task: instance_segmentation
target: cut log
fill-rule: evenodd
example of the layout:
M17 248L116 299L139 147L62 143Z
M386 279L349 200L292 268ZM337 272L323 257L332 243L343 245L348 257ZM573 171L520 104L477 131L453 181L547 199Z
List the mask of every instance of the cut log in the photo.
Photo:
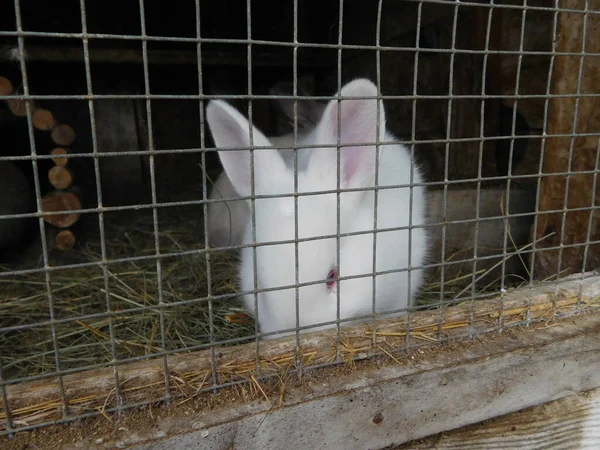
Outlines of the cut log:
M70 230L62 230L57 233L55 240L56 246L59 250L69 250L73 248L76 242L76 238L74 233Z
M76 137L75 131L68 125L64 124L60 124L55 127L52 131L51 136L52 141L56 144L62 146L69 146L75 141Z
M68 228L78 221L80 214L78 213L68 213L71 211L81 210L81 203L78 197L73 192L53 192L43 198L41 206L44 213L63 212L67 214L53 214L44 216L44 220L49 223L60 228Z
M598 171L596 164L598 148L598 138L595 134L600 127L600 96L574 97L576 93L595 94L600 93L600 58L582 58L578 53L584 51L591 54L600 53L600 41L594 31L600 28L600 14L584 14L583 3L578 0L563 0L559 6L582 12L560 12L558 16L558 27L556 51L563 53L555 59L551 94L563 96L550 100L549 108L547 149L544 154L543 173L547 175L541 180L539 210L537 228L532 230L533 240L549 236L538 244L535 255L534 274L537 279L544 279L561 274L595 269L600 266L600 246L597 242L600 237L600 216L594 208L600 201L600 182L596 181L593 171ZM600 12L600 0L589 0L588 11ZM558 134L583 134L587 135L572 139L568 137L551 137ZM568 177L559 173L571 172ZM584 34L587 25L588 32Z
M20 117L24 117L27 115L26 108L26 101L21 99L16 99L12 98L7 101L8 107L13 114ZM30 104L33 112L35 108L33 103Z
M68 150L64 148L60 147L56 147L58 148L54 148L51 152L51 156L52 155L56 157L52 158L53 163L57 166L64 167L68 164L69 159L62 155L68 155Z
M10 80L4 77L0 76L0 95L11 95L13 92L13 86Z
M32 122L34 127L39 130L44 131L48 131L54 128L57 124L56 120L50 111L40 108L35 110L32 116Z
M48 178L52 186L60 190L68 188L72 183L73 179L70 171L66 167L60 166L54 166L49 170L48 174Z

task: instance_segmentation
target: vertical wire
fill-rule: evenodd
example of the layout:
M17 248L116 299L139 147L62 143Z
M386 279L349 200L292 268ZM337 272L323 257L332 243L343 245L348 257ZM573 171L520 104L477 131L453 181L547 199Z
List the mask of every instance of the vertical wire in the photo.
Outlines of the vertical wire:
M253 262L254 302L256 319L255 326L255 363L257 374L260 375L260 347L259 338L260 334L258 321L259 313L258 295L257 252L256 224L255 197L255 170L253 130L252 111L252 100L249 98L248 115L249 122L250 160L251 198L251 217L253 244ZM251 21L251 0L247 0L246 5L247 37L247 90L248 96L251 96L252 90L252 44Z
M417 111L418 79L418 72L420 57L420 44L422 13L422 8L423 2L417 3L417 22L415 40L414 67L413 68L413 82L412 91L413 99L411 103L412 116L411 125L411 141L413 142L410 147L410 162L411 166L410 181L410 204L411 216L409 225L412 225L412 211L414 200L414 188L412 185L414 182L415 154ZM406 335L411 334L412 309L408 307L407 316L407 324ZM440 313L438 326L440 335L443 322L443 307L440 305ZM412 247L412 226L409 230L409 247ZM409 299L412 290L409 283L408 289ZM409 270L408 274L409 282L411 273ZM409 258L409 267L412 265ZM420 269L422 274L425 269ZM423 186L419 189L426 189ZM419 226L423 227L424 223Z
M341 276L340 253L340 249L341 219L340 215L341 211L341 147L341 125L342 127L341 115L342 62L343 12L344 0L340 0L339 5L338 38L337 83L338 100L337 105L338 110L337 119L337 167L336 171L337 175L337 185L336 189L337 201L336 209L337 213L336 250L336 267L338 267L338 276ZM336 361L339 361L341 349L340 319L341 313L341 292L342 282L338 281L337 284L336 309L336 328L337 332L336 347Z
M452 111L454 84L454 64L456 45L457 26L458 18L458 10L459 6L457 3L454 8L450 58L449 67L449 90L447 114L446 139L445 152L443 198L443 211L442 215L443 219L441 247L441 262L440 303L443 303L444 299L445 269L446 251L447 211L448 207L449 161L450 144L452 125ZM408 348L410 346L410 338L408 332L406 338Z
M511 138L509 146L509 153L508 170L506 182L506 190L504 202L503 225L503 239L501 269L501 284L500 288L501 294L499 324L500 328L504 326L504 294L506 291L506 265L510 209L510 193L512 176L512 165L514 149L516 121L516 115L518 107L518 103L522 63L525 28L526 24L527 0L523 0L523 8L521 12L521 23L519 43L519 52L517 62L515 86L515 99L513 105L511 127Z
M296 343L295 352L296 366L299 379L302 379L303 373L303 367L301 358L300 335L300 320L299 271L299 249L298 204L298 172L299 168L298 163L298 122L297 99L293 99L293 123L294 145L294 228L295 270L295 300L296 322ZM294 0L293 23L293 40L294 44L293 51L293 96L297 97L297 85L298 81L297 72L298 30L298 0Z
M413 297L412 281L413 269L412 259L413 227L414 189L414 173L415 169L414 144L411 144L410 152L409 199L409 220L408 229L404 232L408 232L408 260L406 269L407 285L407 301L406 310L407 316L406 321L407 325L406 334L410 336L411 332L412 310L414 298ZM419 2L417 9L417 22L413 73L414 77L413 82L413 88L416 96L416 91L418 72L418 59L420 39L421 13L421 7L422 3ZM411 126L411 132L415 132L415 123L413 118L413 123ZM418 266L423 265L423 261L419 261ZM422 223L417 226L422 227ZM423 269L420 269L422 274ZM424 189L422 186L420 189Z
M142 51L144 75L144 85L145 87L148 134L149 158L151 189L154 237L158 294L159 308L159 324L161 332L161 347L163 363L165 394L166 401L170 402L172 398L168 361L168 357L164 353L166 350L166 331L164 313L164 308L165 304L163 295L162 276L162 264L160 248L158 217L158 211L156 205L158 203L157 196L155 165L155 149L153 136L152 113L150 94L149 70L145 13L144 0L139 0L142 44Z
M471 286L471 299L469 323L472 331L475 324L475 303L477 275L477 268L479 245L478 247L480 218L481 188L483 176L482 177L483 154L485 127L485 100L482 100L480 106L480 136L481 140L479 144L478 159L478 170L476 188L476 193L473 254L473 262ZM492 0L488 12L484 49L481 85L481 92L482 96L486 96L487 80L487 70L489 54L490 38L492 26L492 18L495 7L494 0ZM499 21L503 10L499 10L497 19Z
M46 293L48 298L48 303L52 343L57 376L56 378L58 385L63 418L67 418L69 414L66 398L60 356L60 350L55 322L56 316L54 301L51 283L51 276L45 227L44 219L40 216L38 220L39 226L42 249L42 257L44 268ZM31 158L37 209L38 213L42 212L41 199L41 189L39 177L39 170L37 162L38 156L35 142L34 129L32 121L32 109L30 101L26 101L26 114L31 153ZM24 96L26 97L30 95L29 88L28 75L25 60L25 47L21 17L20 0L14 0L16 25L18 34L19 60Z
M105 294L105 300L108 323L113 375L115 384L115 401L118 408L118 415L122 414L123 399L122 398L117 364L118 360L113 314L108 275L105 227L103 207L102 186L99 158L99 152L93 95L93 90L89 49L89 42L87 36L87 16L85 4L85 0L80 0L80 6L82 33L82 38L86 78L86 85L88 96L92 97L88 101L88 110L90 117L92 145L92 151L96 184L96 189L98 213L98 220L100 237L101 259L100 266L103 274Z
M381 121L381 110L383 106L381 83L381 57L380 52L381 28L381 17L383 0L379 0L377 12L376 35L376 75L377 79L376 118L375 158L375 174L373 196L374 206L373 229L372 291L372 345L375 346L376 342L376 325L377 313L376 308L377 254L378 207L379 181L379 165L380 149L381 142L380 138L381 132L381 126L386 126Z
M208 199L207 184L206 161L205 125L203 81L202 56L201 17L200 16L200 0L195 0L196 26L197 50L198 86L200 99L199 104L200 132L201 161L202 179L202 194L204 200ZM205 200L202 205L203 211L204 241L204 254L206 263L207 289L207 297L209 312L209 332L211 347L211 376L213 386L217 386L219 382L215 349L216 341L214 327L214 315L212 293L211 256L211 252L205 250L209 248L208 235L208 205Z

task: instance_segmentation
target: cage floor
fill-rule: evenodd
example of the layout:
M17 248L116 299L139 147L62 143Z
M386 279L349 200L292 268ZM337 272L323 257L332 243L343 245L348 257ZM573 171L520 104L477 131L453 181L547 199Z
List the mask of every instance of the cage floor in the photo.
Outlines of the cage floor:
M103 266L103 251L99 233L89 233L76 248L66 253L52 251L49 255L49 265L55 267L63 265L85 264L79 267L52 270L47 277L44 271L0 277L2 300L0 304L0 327L11 329L0 334L0 342L3 376L9 378L40 374L57 370L57 361L62 370L151 354L162 349L175 350L194 347L214 341L223 341L253 333L254 327L250 321L232 322L230 317L242 311L236 304L236 255L231 252L211 252L209 257L200 252L203 248L201 215L180 210L159 216L158 245L162 254L177 254L156 260L154 224L151 213L120 221L105 219L105 256L107 261L136 258L132 261L110 262ZM214 296L231 295L230 299L213 301L210 309L206 298L209 293L207 261L210 265L210 294ZM52 318L57 322L53 329L49 323ZM3 266L2 272L15 269Z
M163 351L189 351L214 342L221 344L229 340L243 341L254 334L254 322L245 315L237 294L236 280L238 264L236 252L228 251L203 252L204 245L201 207L191 208L171 208L157 213L158 233L154 231L154 219L150 211L125 218L122 214L104 217L104 246L96 217L88 217L87 231L75 248L67 252L53 251L49 252L49 266L55 268L47 274L43 271L0 277L2 296L0 307L0 342L3 377L11 379L82 367L90 367L116 360L126 360ZM457 303L472 298L473 294L484 298L498 292L501 280L495 280L482 287L472 288L472 274L459 272L440 283L441 269L431 271L416 303L421 308ZM168 254L157 261L156 242L162 255ZM0 271L14 271L15 267L3 266ZM210 307L207 299L209 293L214 299ZM39 260L35 266L43 267Z

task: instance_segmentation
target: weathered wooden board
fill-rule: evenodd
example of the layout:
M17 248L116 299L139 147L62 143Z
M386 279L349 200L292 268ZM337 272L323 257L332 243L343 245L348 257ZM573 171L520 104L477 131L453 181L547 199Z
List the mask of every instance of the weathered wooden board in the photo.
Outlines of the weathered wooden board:
M597 369L600 356L600 316L593 310L600 296L600 276L589 274L583 278L579 275L562 282L510 292L499 298L454 306L446 309L413 313L409 319L390 319L378 324L376 330L365 324L348 326L342 331L341 362L380 354L374 363L330 377L319 377L319 370L310 371L299 385L291 383L281 400L225 403L216 408L201 406L183 419L173 410L173 418L127 438L131 445L169 437L161 448L174 448L202 437L200 448L223 448L220 443L239 443L239 448L281 448L282 443L291 439L313 449L322 444L336 445L350 436L357 448L378 447L404 442L494 417L584 390L600 387L600 373ZM258 379L257 364L262 375L280 376L300 363L306 370L335 361L337 339L335 329L300 337L301 348L295 354L295 337L287 337L260 343L258 364L254 342L215 350L219 383ZM155 359L62 376L67 408L77 415L114 407L115 371L121 383L122 404L132 404L164 395L164 360ZM19 426L47 420L61 420L61 402L56 381L49 379L6 386L13 422ZM207 350L194 353L168 356L169 382L173 390L182 393L210 389L212 352ZM500 324L521 324L529 317L536 317L553 326L521 328L503 328L504 333L482 334L499 328ZM417 350L405 352L407 340L420 345ZM385 418L375 428L371 425L378 412ZM106 440L101 446L112 448L120 444ZM572 318L559 321L553 312ZM577 316L571 314L586 310L591 312ZM463 340L469 336L478 336L478 340ZM186 437L176 436L187 432L193 433ZM198 395L211 397L208 391Z
M100 443L80 442L65 448L132 448L140 450L185 449L250 449L265 450L286 448L293 442L293 448L376 449L420 438L470 424L588 390L600 387L600 315L592 314L555 324L551 327L517 331L483 340L472 346L461 347L410 363L368 369L314 383L308 393L288 393L282 407L275 407L265 401L214 409L208 414L199 413L186 419L164 421L151 429L137 429L121 440Z
M484 423L445 433L416 442L410 442L389 450L421 450L432 449L449 450L454 449L458 450L476 448L481 450L515 448L526 450L549 448L556 450L579 448L593 449L600 448L600 390L596 389L510 414Z
M542 214L538 220L537 228L533 230L534 236L539 237L554 233L538 245L539 252L535 258L535 275L539 280L555 275L560 271L575 272L594 269L600 266L600 244L585 246L580 244L597 241L600 237L600 213L592 208L600 204L600 183L593 183L598 176L597 160L599 150L597 134L573 138L567 137L548 139L544 160L543 173L558 175L543 177L541 184L539 209ZM598 94L600 84L600 56L582 57L578 55L556 56L552 78L552 94L571 95L567 97L553 98L550 103L548 135L564 134L597 133L600 129L600 96L577 97L578 94ZM600 14L583 15L584 2L591 11L600 12L600 0L585 2L578 0L562 0L559 6L582 11L575 13L559 12L556 50L562 52L600 52L600 41L597 37L597 30L600 26ZM576 211L561 212L565 209L582 208ZM587 259L583 269L584 255ZM543 211L558 211L549 214ZM571 171L569 177L563 174Z

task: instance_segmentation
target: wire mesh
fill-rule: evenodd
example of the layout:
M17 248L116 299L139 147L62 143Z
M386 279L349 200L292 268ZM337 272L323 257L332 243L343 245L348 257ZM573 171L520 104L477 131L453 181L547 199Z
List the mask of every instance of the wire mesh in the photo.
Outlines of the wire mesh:
M75 16L79 30L58 31L32 20L21 1L15 0L13 18L0 29L0 42L17 49L15 61L0 61L0 70L14 71L18 90L0 95L0 101L22 101L25 106L27 153L0 152L0 164L27 164L36 204L29 212L0 211L0 221L29 220L37 222L37 260L26 264L6 263L0 269L0 284L13 287L35 281L35 291L10 290L0 311L0 386L3 409L2 435L161 401L169 402L182 395L176 376L182 353L202 352L207 373L196 379L194 395L273 376L262 355L266 338L293 334L293 363L285 368L302 378L306 370L340 363L348 359L346 327L360 319L369 325L370 352L349 353L352 360L380 353L378 323L392 316L404 325L395 353L445 341L450 336L445 324L448 308L467 302L466 328L452 335L466 338L539 319L528 296L520 320L505 322L505 294L516 286L532 293L541 280L536 271L539 252L556 252L552 317L560 316L560 279L566 270L582 275L593 267L600 240L596 230L600 131L581 124L580 104L600 97L583 86L587 62L598 54L588 48L589 22L600 15L585 2L583 9L568 9L535 1L479 2L424 0L375 3L372 23L367 23L347 1L333 1L323 17L329 32L318 38L306 35L307 6L296 0L284 2L290 15L288 39L262 30L264 10L250 1L226 4L238 12L246 28L219 34L207 19L218 7L199 0L190 2L193 20L188 35L166 35L167 27L155 32L157 9L141 0L135 9L140 31L100 31L91 2L80 0ZM70 165L90 163L89 177L75 175L76 182L88 187L87 200L78 208L44 212L43 202L52 190L45 185L43 172L53 158L34 123L35 104L55 106L59 117L63 101L84 104L87 124L77 129L78 140L66 157ZM233 136L241 130L248 145L219 147L220 153L248 151L249 194L211 198L216 153L207 136L207 104L218 99L247 108L247 128L227 129ZM292 194L265 191L263 153L272 151L265 129L265 103L292 100ZM147 146L104 149L98 136L105 132L96 105L107 100L139 103L144 111L137 123ZM369 76L378 94L353 98L354 103L376 100L376 130L372 141L344 139L345 101L340 94L350 79ZM244 241L211 246L209 212L212 205L243 199L249 207ZM148 176L148 201L112 202L107 192L121 181L105 169L106 161L123 161L127 157L138 157ZM64 381L97 369L110 369L111 387L102 407L78 407ZM258 320L244 319L239 298L251 298L255 318L270 312L264 296L282 296L293 290L294 324L265 332ZM59 411L31 423L21 418L20 385L43 380L52 387ZM307 187L300 152L331 153L336 149L336 186ZM45 64L83 64L83 92L55 93L39 79ZM312 143L301 129L301 102L329 102L324 114L335 114L333 142L318 142L327 129L316 125ZM51 218L76 214L83 242L72 258L55 250ZM347 181L346 148L374 149L373 185L353 187ZM292 232L284 239L264 239L264 204L291 200ZM126 55L122 73L141 68L137 94L102 84L103 65L117 54ZM126 366L160 359L160 378L144 398L132 397ZM302 334L324 326L335 329L335 353L326 359L310 361L303 346ZM335 226L315 235L306 224L306 202L335 196ZM335 312L329 320L305 321L307 292L331 282ZM583 16L581 50L557 49L559 18L565 13ZM189 46L191 71L172 69L186 82L158 84L169 70L162 44ZM382 153L404 151L410 164L405 181L380 185ZM406 266L388 268L380 262L385 233L406 237ZM382 226L382 195L408 190L408 205L400 205L406 223ZM579 57L574 92L554 92L556 59ZM361 255L372 267L364 273L350 273L345 244L367 237L372 240L372 254ZM306 260L307 248L320 250L335 241L331 271L318 279L307 279L306 268L320 261ZM372 199L367 231L346 226L361 214L342 215L349 194ZM264 281L287 261L264 261L285 245L293 247L293 276L275 287ZM390 274L403 279L394 295L406 297L411 302L383 312L377 309L377 299L390 294L377 282ZM252 347L251 367L231 371L221 361L226 348L241 344ZM531 102L542 102L541 129L530 129L525 138L518 133L517 115ZM352 315L343 312L356 279L369 286L368 309ZM566 169L547 170L549 140L569 139ZM190 121L162 112L163 101L192 102L199 122L186 131ZM185 179L177 170L197 165L196 180L180 180L185 195L163 195L164 174ZM278 65L291 69L292 91L287 95L267 95L265 86L285 71L270 74ZM439 207L424 224L413 218L413 211L431 198L420 197L424 188L441 194ZM573 101L572 125L553 129L552 101ZM114 224L127 215L143 215L148 221L141 233L149 244L139 248L131 224L117 229ZM537 68L545 88L532 93L523 74L528 58L544 58ZM563 177L562 206L543 205L544 183ZM172 145L163 138L161 113L176 133L194 136L197 146ZM228 60L227 48L239 60L224 93L219 87L219 59ZM483 329L477 318L479 303L495 299L498 322ZM491 147L508 143L507 174L490 169ZM552 214L561 216L556 243L548 246L538 230ZM535 205L525 212L514 206L515 196L522 184L535 188ZM252 290L244 291L238 282L239 252L249 255ZM510 103L510 133L499 135L494 109L504 102ZM592 165L585 167L574 161L582 139L594 140ZM503 47L500 22L510 15L519 22L506 33L516 36L516 48ZM532 23L543 18L550 31L541 46L530 45ZM585 228L578 240L568 233L569 214L585 214ZM461 206L454 195L459 188L472 193L469 217L456 218ZM516 170L518 140L527 139L530 170ZM300 72L309 69L322 86L309 94L300 88ZM500 86L501 58L515 58L513 79ZM458 226L468 227L459 256L447 244ZM527 222L532 231L527 241L517 246L513 239L514 224ZM590 203L573 202L583 176L591 183ZM500 222L499 248L489 250L481 240ZM434 332L424 338L418 323L424 311L433 314ZM16 338L40 352L19 358L11 348ZM573 270L562 256L567 249L581 250L581 265ZM485 191L490 187L503 191L490 214ZM416 243L424 230L428 233L429 257L421 257ZM453 155L468 148L463 165L475 169L460 174ZM40 296L39 311L31 312L21 305ZM511 274L510 258L521 260L522 275ZM135 272L143 281L134 290L125 280ZM465 24L477 22L476 39L463 31ZM416 23L395 22L409 8ZM390 81L401 72L409 82L399 87ZM86 270L82 278L65 281L61 276ZM443 82L428 90L429 79L445 76ZM168 158L183 158L183 166L173 169ZM398 23L409 28L399 37L392 34ZM580 293L573 313L587 307ZM316 65L306 55L312 53L326 56ZM79 46L65 51L61 43L75 40ZM84 353L102 349L100 358L86 358ZM168 210L193 212L172 219ZM428 151L437 158L425 172ZM68 296L83 303L65 308ZM64 5L62 15L73 15L73 5ZM424 112L436 120L438 125L423 122ZM158 77L152 74L161 64L167 67ZM84 257L91 248L97 249L94 259ZM114 234L123 246L113 249ZM39 49L58 48L45 56ZM474 135L464 134L469 121ZM266 173L277 182L277 170ZM86 236L85 226L98 231ZM184 323L195 320L192 332ZM13 315L6 305L18 305ZM420 282L424 269L430 279ZM89 306L90 297L102 303Z

